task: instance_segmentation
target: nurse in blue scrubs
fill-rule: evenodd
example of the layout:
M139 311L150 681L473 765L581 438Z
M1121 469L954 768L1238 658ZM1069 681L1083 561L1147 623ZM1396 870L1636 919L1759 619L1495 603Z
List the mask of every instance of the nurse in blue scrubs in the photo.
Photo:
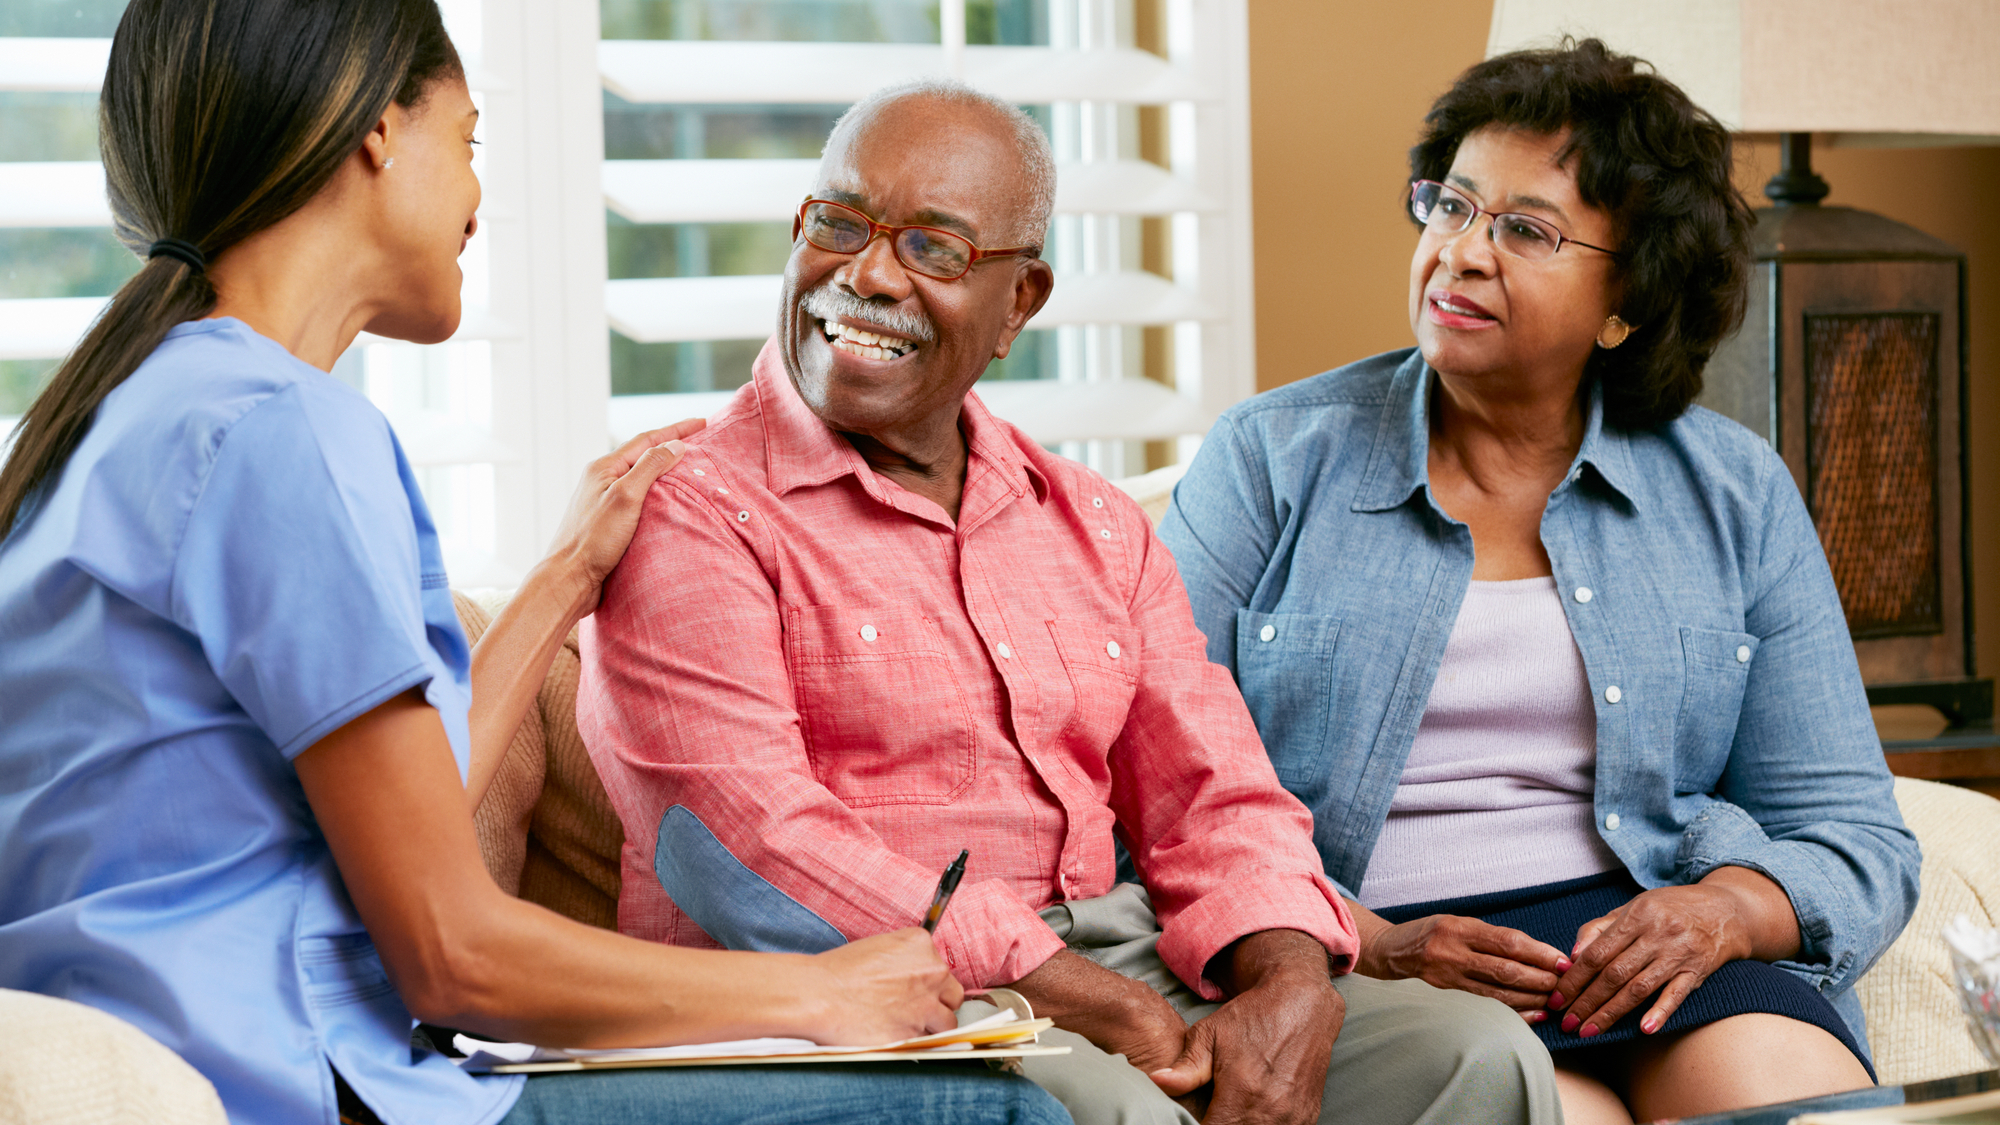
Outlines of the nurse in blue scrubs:
M0 986L86 1002L135 1023L207 1075L236 1123L371 1122L1067 1121L1056 1104L1027 1082L972 1069L739 1068L476 1079L411 1040L412 1016L508 1040L604 1047L777 1036L866 1044L952 1026L961 991L920 929L885 935L811 957L655 946L572 922L499 891L480 862L470 815L560 642L628 543L645 490L675 459L684 427L653 433L590 466L558 543L473 653L456 623L431 521L394 435L376 408L327 372L361 330L426 343L448 338L460 320L458 255L475 230L480 191L470 164L477 115L433 0L133 0L115 37L102 100L104 163L121 235L147 259L21 421L0 480Z

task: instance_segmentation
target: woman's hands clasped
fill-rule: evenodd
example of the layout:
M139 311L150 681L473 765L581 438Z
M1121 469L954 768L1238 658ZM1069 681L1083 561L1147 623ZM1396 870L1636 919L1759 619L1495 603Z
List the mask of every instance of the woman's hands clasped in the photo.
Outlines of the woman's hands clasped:
M581 478L558 531L550 558L565 561L580 592L579 618L595 608L603 580L619 562L633 538L645 497L654 482L676 464L685 448L680 441L705 427L705 419L689 419L635 436L613 452L590 463Z
M1439 988L1456 989L1496 999L1521 1013L1528 1022L1540 1022L1548 1017L1549 1001L1561 974L1572 970L1571 959L1557 949L1514 929L1491 925L1479 919L1448 915L1433 915L1377 930L1363 946L1361 972L1382 979L1415 978Z

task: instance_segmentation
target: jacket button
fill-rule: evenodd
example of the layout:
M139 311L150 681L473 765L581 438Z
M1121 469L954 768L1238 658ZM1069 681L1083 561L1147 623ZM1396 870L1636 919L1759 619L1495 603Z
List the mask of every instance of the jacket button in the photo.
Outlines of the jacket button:
M1594 596L1593 591L1589 588L1584 586L1580 586L1575 589L1573 596L1576 602L1581 604L1590 602Z
M1616 704L1620 702L1622 698L1622 690L1616 685L1610 685L1605 689L1604 696L1605 700L1611 704Z
M1619 814L1611 813L1605 817L1605 827L1607 831L1616 831L1620 828L1621 820Z
M1751 649L1746 645L1740 645L1736 651L1736 660L1740 663L1747 663L1751 656Z
M1269 643L1274 640L1276 633L1274 625L1266 624L1261 629L1258 635L1261 642Z

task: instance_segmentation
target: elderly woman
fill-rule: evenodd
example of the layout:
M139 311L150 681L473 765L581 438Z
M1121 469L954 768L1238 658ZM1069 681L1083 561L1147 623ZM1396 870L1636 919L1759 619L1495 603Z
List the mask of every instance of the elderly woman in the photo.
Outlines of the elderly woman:
M1423 980L1500 999L1523 1013L1555 1054L1568 1121L1627 1121L1704 1113L1863 1086L1872 1080L1854 983L1903 927L1917 895L1918 848L1901 823L1828 567L1793 479L1765 441L1693 402L1706 358L1743 316L1751 216L1733 188L1728 134L1670 83L1590 39L1562 50L1511 54L1473 67L1434 105L1412 159L1411 210L1420 226L1408 286L1417 348L1376 356L1249 400L1225 414L1201 449L1163 525L1215 660L1233 669L1283 782L1312 809L1326 870L1356 902L1365 974Z

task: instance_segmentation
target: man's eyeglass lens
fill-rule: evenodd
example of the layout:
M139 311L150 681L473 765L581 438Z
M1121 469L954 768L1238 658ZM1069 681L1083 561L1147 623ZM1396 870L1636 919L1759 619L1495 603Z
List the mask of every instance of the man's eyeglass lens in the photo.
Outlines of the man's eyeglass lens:
M906 227L892 233L892 241L897 258L905 267L924 275L943 280L955 280L967 272L975 259L974 246L967 240L949 232L927 227ZM801 221L803 235L812 245L834 253L853 254L861 252L870 240L873 231L870 220L859 212L841 205L814 200L805 206Z
M1559 230L1543 221L1524 214L1484 212L1454 188L1434 181L1417 181L1412 185L1411 212L1431 232L1448 235L1465 231L1482 212L1491 216L1490 236L1497 247L1510 255L1527 260L1546 260L1554 255L1566 240Z

